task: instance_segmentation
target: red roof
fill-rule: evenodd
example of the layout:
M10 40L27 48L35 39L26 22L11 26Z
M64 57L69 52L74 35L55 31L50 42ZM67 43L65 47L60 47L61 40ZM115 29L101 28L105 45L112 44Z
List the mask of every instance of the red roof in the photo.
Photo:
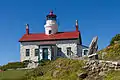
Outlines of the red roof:
M44 33L38 33L24 34L23 36L19 41L19 42L30 41L44 41L53 40L57 40L70 39L76 39L80 37L80 32L78 31L74 31L72 32L59 32L55 34L47 35Z

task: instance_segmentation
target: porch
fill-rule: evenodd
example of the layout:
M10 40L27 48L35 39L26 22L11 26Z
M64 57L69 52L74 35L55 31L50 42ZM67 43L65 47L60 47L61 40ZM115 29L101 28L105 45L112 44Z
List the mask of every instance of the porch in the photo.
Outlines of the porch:
M57 49L56 45L39 45L39 50L38 61L41 60L49 60L47 59L51 60L55 59L57 55Z

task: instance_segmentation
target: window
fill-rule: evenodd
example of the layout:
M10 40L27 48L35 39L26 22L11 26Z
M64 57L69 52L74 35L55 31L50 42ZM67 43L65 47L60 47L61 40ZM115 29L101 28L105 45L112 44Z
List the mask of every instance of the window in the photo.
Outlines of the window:
M84 50L84 55L87 55L88 51L89 50Z
M58 48L58 52L61 52L61 48Z
M35 56L38 56L39 54L39 49L35 49Z
M57 56L61 56L61 52L62 52L60 47L59 49L58 47L58 51Z
M68 56L71 55L71 47L67 47L67 54Z
M56 20L56 17L47 17L47 20Z
M26 56L30 56L30 49L26 49Z
M53 31L49 30L49 34L53 33L51 32Z

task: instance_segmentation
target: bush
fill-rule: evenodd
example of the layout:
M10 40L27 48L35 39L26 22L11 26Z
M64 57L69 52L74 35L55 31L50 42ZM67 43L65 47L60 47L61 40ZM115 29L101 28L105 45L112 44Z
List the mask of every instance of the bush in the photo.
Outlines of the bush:
M1 68L0 66L0 69L6 71L4 70L11 69L24 68L25 68L25 64L22 62L11 62L13 63L9 63L5 65L4 64Z
M115 44L113 45L112 45L98 52L99 58L100 59L102 59L102 53L105 53L103 57L105 61L106 60L111 60L116 61L120 60L120 44Z
M40 62L40 66L42 66L47 64L51 61L49 59L45 60L42 59Z
M110 42L110 45L114 44L115 41L119 41L120 39L120 34L116 34L116 36L114 36Z

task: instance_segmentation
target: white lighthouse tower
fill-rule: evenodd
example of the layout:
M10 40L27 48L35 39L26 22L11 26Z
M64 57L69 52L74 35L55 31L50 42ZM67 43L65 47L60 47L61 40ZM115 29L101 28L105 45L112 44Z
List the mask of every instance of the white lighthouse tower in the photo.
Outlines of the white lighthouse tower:
M56 17L57 17L54 13L53 15L53 11L51 11L46 17L46 24L44 25L45 29L45 34L48 35L54 34L58 32L58 26L56 22Z

